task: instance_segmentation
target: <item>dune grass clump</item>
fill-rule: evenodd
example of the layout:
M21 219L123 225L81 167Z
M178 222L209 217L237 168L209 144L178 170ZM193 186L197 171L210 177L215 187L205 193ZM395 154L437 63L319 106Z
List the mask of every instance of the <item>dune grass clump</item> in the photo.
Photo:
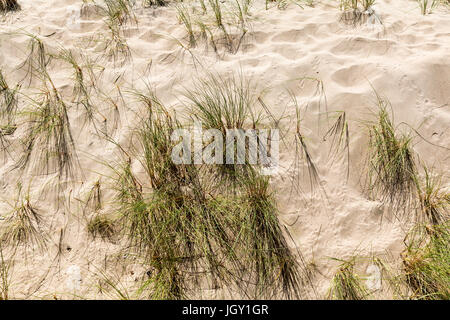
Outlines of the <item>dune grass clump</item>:
M88 222L87 229L89 233L94 239L98 237L105 239L111 239L114 235L116 231L115 230L114 221L106 215L102 214L97 214Z
M255 89L250 81L245 79L242 75L232 75L230 78L222 79L215 75L209 74L206 78L197 82L193 90L187 91L185 95L188 102L189 111L195 120L199 121L204 129L215 129L220 131L224 138L228 130L239 129L255 129L261 120L261 114L256 111L254 107L256 100L251 92ZM225 152L224 151L222 164L215 166L211 166L216 174L220 176L218 180L223 182L225 186L233 186L241 176L245 176L249 168L248 163L248 156L246 153L243 165L235 162L232 164L227 164ZM250 151L252 141L249 139L246 143ZM239 151L235 150L235 156Z
M0 12L15 11L20 9L20 6L17 0L0 0Z
M408 236L406 241L407 247L403 255L403 266L407 285L408 285L412 292L410 296L411 299L430 300L450 300L450 226L448 222L440 225L428 226L420 226L414 230Z
M201 285L217 289L234 288L249 297L270 297L281 295L288 297L298 297L301 278L296 259L288 247L276 215L277 211L269 189L268 179L260 176L257 170L249 166L247 175L238 174L234 176L237 182L232 190L221 192L219 186L223 185L223 176L216 177L207 165L187 163L175 164L171 157L172 149L178 143L171 138L174 129L184 129L178 121L153 94L137 94L138 99L145 107L146 115L135 135L133 155L137 156L145 172L145 177L138 178L133 172L130 158L120 167L114 166L117 197L124 226L132 246L136 248L153 271L145 286L151 299L179 299L188 297L191 291ZM217 126L219 131L235 124L240 126L248 120L242 115L236 115L229 111L223 110L230 122L226 124L226 117L218 119L210 118L206 126ZM199 113L198 117L208 117L209 113ZM210 100L196 100L203 106L202 102ZM220 93L217 87L212 93Z
M388 203L397 208L404 208L410 205L416 190L416 179L417 173L412 146L412 136L398 132L397 128L394 126L392 117L388 111L389 104L385 101L378 97L379 110L377 116L377 120L369 125L368 166L367 186L369 194L375 198L380 198L383 202Z
M58 178L73 176L75 172L76 160L76 153L68 113L68 108L61 95L54 85L49 75L44 83L40 93L34 98L29 98L32 106L25 114L28 119L28 129L23 141L24 149L24 154L18 162L17 167L24 169L31 166L31 170L38 174L43 174L58 173Z
M234 75L229 78L223 79L210 73L206 78L197 82L195 87L192 91L188 91L186 95L191 105L191 112L197 119L201 121L206 128L214 128L220 130L224 133L228 129L244 129L246 125L249 128L257 126L258 117L253 113L252 106L255 102L254 98L251 93L253 89L252 84L241 75Z
M40 250L46 247L46 237L40 228L41 220L42 222L41 215L36 207L31 203L29 194L22 196L21 192L21 188L19 185L19 195L17 200L12 206L13 208L5 220L5 229L4 229L0 240L8 246L16 247L20 245L36 245Z
M417 185L417 192L420 205L420 209L421 213L420 218L421 220L435 225L439 225L444 223L450 219L449 211L450 209L450 193L442 189L442 184L441 177L434 174L431 170L424 166L424 176L422 180L418 178Z
M369 297L369 292L358 275L355 274L354 269L355 262L353 258L352 260L348 261L344 261L339 267L338 272L334 276L332 282L332 286L328 294L328 299L339 300L365 300Z
M219 54L219 48L225 48L227 52L234 54L238 51L243 40L248 31L248 20L250 4L249 0L242 0L226 3L216 0L203 1L199 1L201 13L192 9L192 4L187 3L177 4L178 20L184 25L187 32L189 47L196 47L202 39L206 45L206 49L210 44L216 54Z

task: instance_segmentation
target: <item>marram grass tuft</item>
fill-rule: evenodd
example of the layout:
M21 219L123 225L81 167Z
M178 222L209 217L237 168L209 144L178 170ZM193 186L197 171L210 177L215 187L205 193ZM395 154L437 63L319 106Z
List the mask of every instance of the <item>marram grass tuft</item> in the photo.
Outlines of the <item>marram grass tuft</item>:
M395 208L408 208L414 200L416 189L416 185L417 171L414 159L414 153L412 147L412 136L398 132L388 111L389 104L377 95L379 108L376 121L369 124L368 167L366 185L370 196L374 198L378 198L383 202L390 204Z
M329 299L338 300L366 300L370 294L359 276L355 274L354 269L355 263L354 259L348 261L344 261L339 267L339 269L334 276L332 282L332 286L329 291L328 296Z
M284 232L277 217L277 211L267 178L260 175L257 169L249 166L246 174L237 173L235 187L223 192L218 187L223 184L224 176L213 176L207 165L181 164L176 166L171 160L171 151L175 143L171 138L172 130L183 127L152 93L134 93L146 110L144 120L136 132L133 149L125 152L128 159L120 166L112 166L122 224L127 233L131 247L135 248L153 271L144 288L150 299L180 299L189 297L195 288L237 290L245 297L261 297L270 298L280 296L291 298L299 298L302 282L302 276L296 255L292 253L284 237ZM229 92L225 90L222 97L215 85L200 87L212 90L199 98L191 97L198 102L195 115L204 119L206 124L224 130L231 124L241 127L245 123L254 123L237 101L246 101L242 92ZM144 170L145 175L135 175L131 161L132 157L138 159ZM215 108L226 102L230 103L229 108L221 111Z
M406 283L411 290L410 298L424 300L450 300L450 226L447 221L445 224L430 226L421 226L417 227L407 236L406 241L407 247L405 251L402 255Z

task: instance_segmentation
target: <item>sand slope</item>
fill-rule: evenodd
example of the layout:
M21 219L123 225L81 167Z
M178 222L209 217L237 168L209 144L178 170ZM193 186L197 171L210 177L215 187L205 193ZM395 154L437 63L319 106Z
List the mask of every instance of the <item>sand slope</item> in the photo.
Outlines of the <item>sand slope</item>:
M300 183L303 192L299 193L292 189L293 172L289 169L295 156L289 146L281 147L281 169L271 178L280 209L280 220L288 229L308 262L314 262L318 271L314 277L315 292L310 292L311 298L324 297L337 264L330 257L346 259L353 255L386 257L395 264L403 247L403 238L410 225L396 219L382 203L368 199L362 191L361 173L366 154L367 131L363 121L372 120L375 107L374 89L391 102L396 124L404 123L416 129L427 142L420 138L415 139L414 148L424 162L444 175L444 182L448 184L450 135L450 21L447 8L440 8L430 15L422 16L415 1L401 0L378 0L375 9L383 23L368 24L352 27L339 21L340 12L335 1L323 1L313 8L290 5L284 10L273 8L266 11L263 4L255 4L250 11L250 28L237 53L231 54L222 49L219 56L202 45L192 50L192 55L181 48L174 39L185 40L186 32L176 19L176 11L172 6L161 8L135 8L138 25L129 23L124 29L133 57L123 65L101 59L102 45L92 39L108 31L103 20L91 7L81 13L82 1L68 0L42 1L21 0L22 10L0 18L0 66L11 83L21 80L25 72L16 70L27 55L28 36L13 33L22 30L41 36L50 53L64 47L91 57L103 69L99 87L120 107L120 120L106 99L97 102L107 120L106 127L120 143L126 145L138 117L133 111L124 109L117 88L144 87L144 79L154 87L159 97L168 105L181 109L178 94L208 70L224 74L239 70L254 81L274 115L281 118L281 128L295 127L295 110L287 89L294 93L299 104L306 108L302 125L320 176L321 186L311 191L306 170ZM91 213L81 202L99 178L104 186L105 212L113 210L108 169L102 162L116 160L118 154L114 145L98 137L93 128L83 125L82 117L74 113L71 122L82 172L71 183L63 184L63 199L56 202L57 194L53 187L56 175L40 176L27 175L19 177L16 171L11 171L14 160L8 156L0 163L1 215L10 211L8 204L17 195L16 182L21 180L44 217L44 229L50 236L47 249L42 251L30 250L16 258L11 289L13 297L21 298L84 297L91 298L110 298L108 294L97 289L103 272L118 278L131 292L137 280L145 278L145 270L138 262L132 263L121 253L119 244L90 238L86 229L86 222ZM350 176L346 184L346 161L341 157L332 163L328 156L329 142L323 142L323 135L336 118L332 111L345 111L349 122L350 144ZM51 65L50 73L58 87L67 97L71 95L71 69L64 65ZM227 297L227 293L206 291L197 293L199 297ZM316 94L316 82L303 77L321 79L325 96ZM23 132L19 127L13 138L17 140ZM25 89L30 94L36 90L33 86ZM27 107L26 99L22 98L22 107Z

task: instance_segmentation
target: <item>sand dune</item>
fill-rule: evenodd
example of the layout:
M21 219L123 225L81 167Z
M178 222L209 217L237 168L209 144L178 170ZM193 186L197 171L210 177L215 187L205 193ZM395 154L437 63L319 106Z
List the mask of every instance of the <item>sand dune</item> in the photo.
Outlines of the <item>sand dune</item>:
M17 195L17 182L21 183L42 216L42 232L48 235L47 246L39 251L36 246L23 247L15 256L10 295L17 298L114 298L113 293L99 290L105 273L119 282L132 294L146 276L147 267L123 253L126 242L119 239L112 241L91 237L86 226L94 212L84 204L96 181L101 181L103 202L102 213L109 214L115 212L112 172L106 164L121 160L119 148L97 132L106 132L125 148L133 145L133 131L140 119L139 106L130 94L131 88L144 89L147 83L165 104L181 115L185 109L183 93L210 72L226 77L235 71L253 80L256 96L260 96L290 140L295 136L296 114L292 94L301 108L301 127L319 175L318 185L311 190L307 163L301 159L298 173L291 170L295 159L294 146L289 143L280 146L280 168L270 179L276 198L281 226L290 232L289 246L302 252L306 262L314 268L313 289L308 289L305 298L325 298L339 263L331 258L346 259L359 255L358 272L363 277L378 273L370 258L374 256L384 259L399 271L405 236L415 219L399 219L388 205L379 199L371 199L364 191L364 175L368 152L368 121L376 120L376 92L390 101L395 124L401 132L410 132L414 137L412 145L421 161L442 176L444 191L449 188L450 108L450 23L448 6L442 5L427 15L422 15L415 0L377 0L373 8L377 15L352 26L342 21L337 1L317 1L314 7L292 3L282 10L272 3L267 11L264 2L253 1L246 19L248 31L241 40L239 30L228 27L234 40L232 52L218 39L216 53L210 42L198 38L197 46L189 49L186 28L179 22L174 2L164 7L143 7L141 1L136 1L133 12L136 21L129 21L121 27L130 55L106 56L105 43L111 36L102 13L89 4L74 0L20 0L21 10L0 16L0 68L12 87L21 81L20 111L32 108L31 96L39 90L39 78L28 82L26 70L20 67L30 51L28 32L42 39L48 53L56 55L61 48L70 49L84 65L91 63L97 76L97 91L91 88L94 103L100 112L95 116L99 127L86 124L82 107L75 107L73 92L73 71L70 65L54 58L48 65L48 73L70 106L70 122L80 170L71 178L62 178L58 172L46 174L28 169L22 174L12 169L23 149L19 140L25 136L25 120L18 120L16 132L7 138L12 147L3 152L0 164L1 216L6 218ZM342 151L333 161L329 155L332 140L323 138L337 118L344 111L349 127L349 157ZM209 288L192 293L195 298L228 298L231 294L224 289L213 290ZM376 289L373 298L392 298L392 294L387 288L378 288L376 278L367 284ZM136 158L131 164L138 177L145 174ZM213 19L209 13L203 20L206 24Z

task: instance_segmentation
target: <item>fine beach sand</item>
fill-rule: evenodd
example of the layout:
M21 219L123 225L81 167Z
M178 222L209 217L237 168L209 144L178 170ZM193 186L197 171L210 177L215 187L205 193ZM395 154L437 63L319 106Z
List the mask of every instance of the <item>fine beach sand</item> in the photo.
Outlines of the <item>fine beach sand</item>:
M188 44L186 28L179 22L174 4L163 7L144 7L138 0L133 11L138 23L129 20L122 28L132 56L125 62L105 57L101 35L109 36L104 17L91 5L75 0L20 0L21 10L0 16L0 66L11 87L22 81L21 90L30 97L39 90L38 79L23 81L27 71L19 68L29 53L29 33L36 35L45 43L48 52L56 54L61 48L70 49L79 57L90 57L98 76L98 92L94 94L99 126L125 148L132 145L132 132L140 119L139 106L129 93L133 88L144 89L148 84L169 109L183 115L183 93L210 71L225 77L237 72L252 80L256 96L260 95L289 141L296 124L296 109L292 100L294 95L301 112L301 129L318 172L317 184L313 188L304 159L299 160L299 177L295 178L292 166L296 159L294 147L289 142L280 146L280 166L270 179L279 212L279 224L290 233L286 238L290 247L301 252L307 265L313 270L312 285L305 294L305 298L320 299L326 296L340 260L358 256L357 272L374 292L372 298L393 298L392 293L373 279L380 272L371 261L372 256L382 259L396 270L400 270L405 235L414 224L414 219L401 219L382 201L368 197L364 190L364 166L367 160L368 122L375 120L377 109L375 92L390 101L395 126L402 132L410 132L414 137L412 145L418 159L442 176L442 189L449 190L450 151L450 31L449 6L440 6L429 15L422 15L415 0L377 0L373 8L377 16L356 25L349 25L341 21L338 1L317 1L314 7L289 3L283 10L272 4L266 11L264 1L254 1L249 12L248 29L236 52L229 53L222 44L216 52L200 39L195 48L185 50L179 44ZM110 166L121 157L118 147L100 136L94 127L84 121L81 106L70 110L70 122L80 169L73 178L58 182L58 173L36 174L29 170L23 173L12 169L21 149L20 139L25 133L19 120L15 134L8 137L11 144L8 152L3 151L0 160L0 217L7 217L16 199L19 181L41 215L41 232L49 236L45 248L19 246L11 270L10 297L27 299L118 298L112 290L103 289L106 276L132 296L147 275L147 267L125 253L126 241L122 239L106 240L89 236L87 223L94 213L85 202L96 181L101 182L103 204L100 213L110 214L115 208ZM347 119L349 134L349 155L344 151L330 158L331 139L326 139L326 133L343 110ZM70 105L73 101L73 71L68 64L54 60L47 68L56 86ZM239 298L226 290L205 288L193 291L189 296L204 299ZM25 110L31 104L24 95L19 98L19 109ZM136 159L132 159L132 167L138 177L144 172ZM10 255L13 249L5 247L4 252ZM0 218L0 228L6 220Z

